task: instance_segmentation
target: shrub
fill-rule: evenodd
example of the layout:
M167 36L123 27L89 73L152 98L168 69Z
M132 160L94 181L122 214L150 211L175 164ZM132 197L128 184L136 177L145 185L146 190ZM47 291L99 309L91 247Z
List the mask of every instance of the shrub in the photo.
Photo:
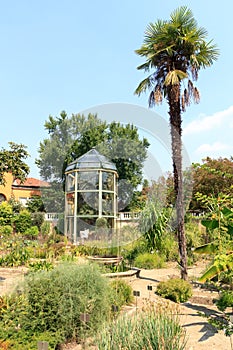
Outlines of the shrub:
M157 255L159 254L154 253L150 253L146 252L148 253L143 253L138 255L135 260L135 266L146 269L161 268L164 266L164 257Z
M14 197L12 197L8 200L8 204L10 204L12 208L14 214L18 213L23 209L23 205L17 200L16 201Z
M111 349L112 350L125 349L132 350L151 349L184 350L186 344L185 333L182 327L180 326L178 317L170 312L172 310L166 309L161 312L151 305L147 310L139 312L133 317L124 316L119 318L113 323L105 327L97 337L95 342L99 350Z
M233 291L225 291L223 292L222 292L219 298L216 302L216 305L220 311L225 311L225 309L229 307L233 307Z
M13 227L9 225L4 225L6 226L0 226L0 234L7 235L8 235L12 234L13 230Z
M112 303L120 308L124 305L127 304L129 304L133 302L133 291L131 286L126 282L122 280L118 279L114 280L113 279L110 283L110 286L112 290L112 295L111 297Z
M30 212L28 210L24 209L16 216L14 220L16 232L19 233L17 232L23 233L32 225L32 221Z
M158 284L157 289L155 293L160 296L164 298L169 299L173 301L178 303L187 301L192 295L192 288L189 282L182 280L178 278L174 278L167 281L163 281Z
M31 213L40 212L44 212L45 210L44 202L43 201L41 196L37 195L33 195L27 203L27 208Z
M103 217L99 217L101 218L97 218L96 223L96 229L100 229L104 228L102 229L108 228L107 219Z
M87 331L91 333L100 327L101 323L109 318L111 302L110 299L110 289L107 280L102 276L95 265L77 265L69 263L60 265L49 271L40 271L36 273L29 274L25 280L25 284L22 290L27 299L28 306L25 313L23 313L20 322L22 328L33 330L34 333L52 332L59 329L64 339L77 339L80 334L80 317L81 313L86 313L90 314L90 320Z
M35 226L39 227L37 228L40 229L44 221L44 216L46 215L42 212L35 212L31 214L32 221L32 225Z
M0 205L0 226L6 225L10 225L12 224L13 212L12 206L8 203L4 201Z
M136 240L129 244L124 246L121 250L121 254L123 255L124 259L128 261L130 265L134 265L134 262L137 256L148 251L147 247L147 243L143 236L141 238ZM124 227L123 228L124 230Z
M178 246L177 241L175 237L174 233L170 232L165 232L161 241L160 244L159 254L161 254L165 257L166 261L177 261L179 255L178 250Z
M24 231L24 236L28 237L29 238L37 238L39 233L39 230L37 226L31 226L30 228L26 229L25 233Z

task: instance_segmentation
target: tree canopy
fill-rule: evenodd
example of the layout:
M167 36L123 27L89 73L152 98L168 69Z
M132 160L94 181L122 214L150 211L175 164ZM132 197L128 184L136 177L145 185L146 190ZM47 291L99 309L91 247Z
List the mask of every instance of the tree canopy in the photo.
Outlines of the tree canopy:
M193 193L192 200L190 205L190 209L197 210L197 209L201 210L204 209L200 201L197 201L195 194L200 193L207 196L211 195L214 197L218 197L219 193L233 196L233 158L221 158L215 159L208 157L203 160L203 164L197 163L193 164Z
M29 158L29 153L27 152L27 148L25 145L21 144L17 144L13 142L9 142L9 149L2 148L0 151L0 183L1 185L5 185L5 181L4 174L10 172L12 173L13 177L18 179L24 182L30 170L29 166L25 163L25 159Z
M96 114L88 114L87 116L78 114L72 114L70 118L63 110L59 117L49 116L49 120L45 122L45 128L50 136L40 143L39 153L39 157L36 162L40 170L40 174L43 179L58 184L64 184L64 172L68 164L82 155L94 147L102 154L108 157L111 161L115 163L119 177L119 183L124 183L124 188L127 187L127 191L122 191L122 196L126 197L126 192L128 192L129 197L132 198L133 192L143 181L143 168L144 162L147 156L147 150L149 143L146 138L140 139L137 128L131 124L123 125L117 122L108 123L98 118ZM124 198L124 203L128 203L126 198Z

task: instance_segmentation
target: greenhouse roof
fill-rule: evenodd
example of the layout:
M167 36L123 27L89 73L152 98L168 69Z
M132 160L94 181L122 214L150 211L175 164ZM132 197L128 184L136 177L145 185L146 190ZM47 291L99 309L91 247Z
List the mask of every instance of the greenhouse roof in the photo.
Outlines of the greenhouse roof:
M115 164L108 159L108 158L101 154L94 148L88 151L88 152L81 156L71 163L69 164L65 170L65 172L71 171L77 169L105 169L117 171Z

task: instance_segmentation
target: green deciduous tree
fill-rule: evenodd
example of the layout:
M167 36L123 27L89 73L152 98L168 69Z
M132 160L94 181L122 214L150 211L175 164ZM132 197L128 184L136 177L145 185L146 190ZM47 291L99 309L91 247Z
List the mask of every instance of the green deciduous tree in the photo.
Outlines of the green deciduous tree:
M45 127L49 134L49 138L40 143L38 164L42 178L48 181L53 182L55 186L64 184L64 172L68 164L82 155L94 147L101 153L107 157L116 164L119 177L119 181L124 179L126 181L125 186L129 185L129 197L132 198L133 190L143 181L143 165L147 155L148 141L144 138L140 140L137 128L131 124L123 125L116 122L112 122L108 124L97 117L97 115L89 114L86 116L78 114L73 114L69 119L65 112L62 112L59 118L55 118L50 116L48 121L45 123ZM59 199L55 200L54 193L46 196L50 203L49 207L57 208L62 201L63 195L61 192ZM51 193L51 189L46 189L46 191ZM59 193L57 187L55 193ZM124 197L124 203L128 202ZM124 194L128 191L122 191Z
M207 31L203 28L198 26L191 10L183 6L171 13L170 20L158 20L154 23L150 23L147 28L145 34L144 42L140 49L136 50L137 54L146 58L146 62L139 66L138 69L148 72L152 70L152 73L139 84L135 92L138 95L149 90L149 105L153 106L162 102L165 97L169 106L169 111L171 134L173 168L174 184L176 199L177 225L177 230L179 246L181 271L181 278L187 279L187 264L186 241L184 229L183 179L182 170L182 144L181 140L182 128L182 113L192 100L199 103L199 92L193 83L198 77L199 69L211 66L218 56L218 51L213 43L206 41L207 35Z
M205 205L203 201L197 200L196 194L200 193L203 195L209 196L211 195L216 198L218 197L219 193L229 195L233 198L233 159L223 158L213 159L209 157L203 160L203 164L198 164L200 163L193 164L193 196L192 200L190 204L190 209L194 209L205 210Z
M13 142L9 142L10 149L1 148L0 153L0 183L1 185L5 185L5 181L4 174L10 172L11 172L14 178L17 178L23 182L26 178L29 173L29 167L24 161L28 156L29 158L29 154L26 150L26 146L22 144L17 144Z
M74 145L79 138L91 129L94 133L98 127L106 127L106 123L97 118L97 115L89 114L86 116L79 114L73 114L69 118L65 111L62 111L59 117L54 117L50 115L48 121L45 122L45 129L48 133L49 137L45 139L40 143L39 152L39 158L35 161L40 170L41 175L45 180L61 182L63 178L64 170L67 164L75 155L73 152ZM95 145L90 144L90 148Z

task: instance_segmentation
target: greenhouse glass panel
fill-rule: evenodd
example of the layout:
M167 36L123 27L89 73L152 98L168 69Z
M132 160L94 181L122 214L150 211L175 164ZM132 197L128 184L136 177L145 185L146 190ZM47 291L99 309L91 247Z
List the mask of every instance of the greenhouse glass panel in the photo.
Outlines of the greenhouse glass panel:
M69 173L66 178L66 190L67 192L74 191L75 187L75 173Z
M109 215L113 216L114 214L114 194L112 193L103 192L102 195L102 214L105 215Z
M99 201L99 197L98 193L94 192L78 192L77 195L77 214L80 215L98 215Z
M114 191L114 174L109 172L103 172L102 175L102 189L108 191Z
M85 172L83 171L78 173L78 190L83 191L93 190L97 190L99 187L99 179L98 172L96 171L87 171Z

